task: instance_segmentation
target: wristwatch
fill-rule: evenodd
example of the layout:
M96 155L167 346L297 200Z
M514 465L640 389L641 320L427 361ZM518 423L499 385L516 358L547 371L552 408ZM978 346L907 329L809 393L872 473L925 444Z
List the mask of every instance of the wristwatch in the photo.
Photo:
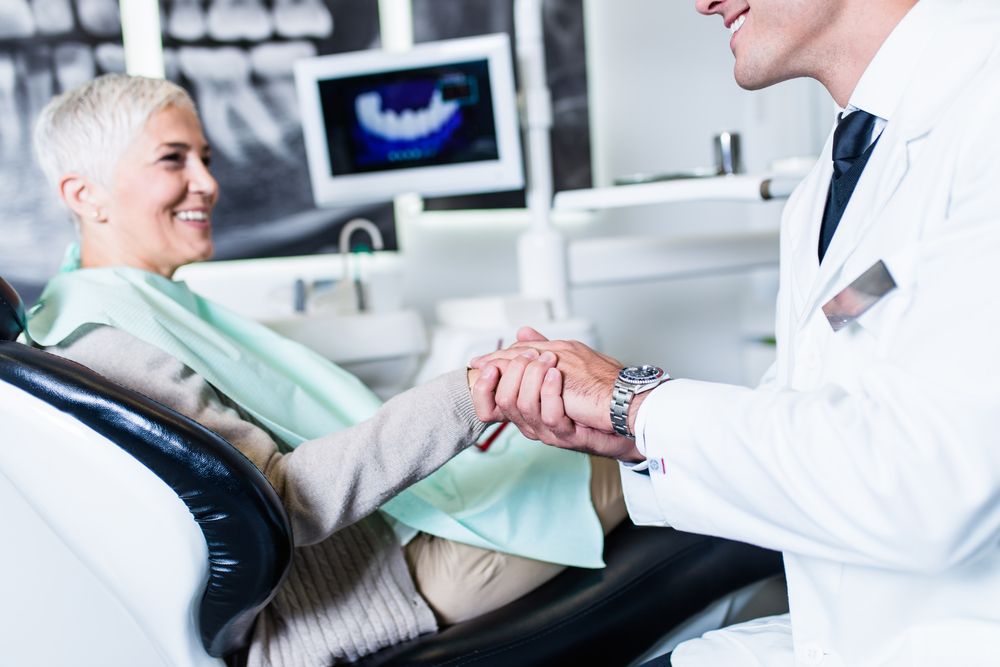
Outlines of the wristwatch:
M669 375L660 367L648 365L625 367L620 371L613 388L610 410L611 422L614 430L617 434L635 440L635 434L630 431L628 425L628 419L629 407L634 395L649 390L670 379Z

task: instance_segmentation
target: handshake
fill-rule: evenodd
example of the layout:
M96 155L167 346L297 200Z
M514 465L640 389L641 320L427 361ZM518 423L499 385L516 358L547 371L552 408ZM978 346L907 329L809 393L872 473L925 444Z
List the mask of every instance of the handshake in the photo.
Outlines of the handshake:
M644 460L633 440L615 433L610 414L612 395L622 364L578 342L549 340L533 329L526 327L518 331L517 342L506 349L475 358L470 361L470 387L478 419L486 422L511 421L527 437L550 445L630 462L638 462ZM638 405L649 393L635 395L627 418L631 433Z

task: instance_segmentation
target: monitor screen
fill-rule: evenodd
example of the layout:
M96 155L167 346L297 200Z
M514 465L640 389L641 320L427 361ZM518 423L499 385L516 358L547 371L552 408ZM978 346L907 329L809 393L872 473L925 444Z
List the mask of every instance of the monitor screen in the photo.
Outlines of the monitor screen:
M524 183L509 42L505 34L418 45L405 53L370 51L305 59L295 65L313 193L318 207L388 200L401 193L416 192L428 197L519 189Z

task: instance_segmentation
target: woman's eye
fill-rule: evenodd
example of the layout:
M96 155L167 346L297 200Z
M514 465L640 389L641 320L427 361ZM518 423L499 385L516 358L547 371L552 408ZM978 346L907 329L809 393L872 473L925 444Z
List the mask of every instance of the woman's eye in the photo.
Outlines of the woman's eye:
M183 162L183 156L179 153L170 153L165 155L161 156L160 160L163 162L174 163L179 164Z

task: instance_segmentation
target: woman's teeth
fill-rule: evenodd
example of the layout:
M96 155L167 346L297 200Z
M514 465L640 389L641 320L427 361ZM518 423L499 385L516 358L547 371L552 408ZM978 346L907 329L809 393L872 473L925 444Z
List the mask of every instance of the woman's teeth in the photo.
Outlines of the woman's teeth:
M730 29L731 33L734 34L742 27L745 22L746 18L746 13L742 14L731 24Z
M208 214L204 211L181 211L176 213L177 218L183 221L194 221L203 222L208 220Z

